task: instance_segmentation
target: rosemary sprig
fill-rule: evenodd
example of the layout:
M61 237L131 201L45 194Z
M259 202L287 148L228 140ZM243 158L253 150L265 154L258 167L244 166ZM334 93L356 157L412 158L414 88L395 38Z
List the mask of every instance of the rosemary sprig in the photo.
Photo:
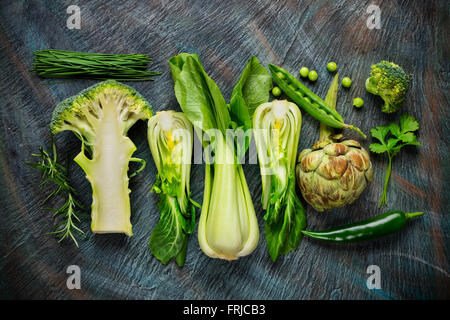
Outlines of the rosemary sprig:
M152 62L151 58L145 54L112 54L94 53L70 51L49 49L34 51L34 66L31 71L35 72L40 76L46 78L77 78L103 80L110 79L115 79L119 81L150 81L155 80L151 77L162 73L147 70L148 65Z
M78 211L84 210L83 206L75 199L76 193L72 186L69 184L68 173L68 165L64 166L58 163L56 146L52 137L51 146L51 152L48 152L41 146L38 153L31 155L40 159L38 162L26 162L26 164L40 171L42 180L40 187L44 187L49 181L55 185L55 189L42 201L42 205L51 199L59 195L65 199L64 204L58 208L48 208L54 212L53 217L60 220L54 228L52 232L46 233L56 236L59 242L67 238L71 238L78 248L77 237L84 237L85 233L76 225L81 222Z

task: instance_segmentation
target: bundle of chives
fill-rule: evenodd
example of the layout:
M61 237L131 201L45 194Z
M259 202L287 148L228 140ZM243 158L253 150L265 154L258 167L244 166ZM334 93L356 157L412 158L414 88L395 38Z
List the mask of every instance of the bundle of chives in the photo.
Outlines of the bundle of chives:
M162 74L161 73L147 70L148 65L152 60L147 54L108 54L68 51L62 50L46 49L34 52L34 66L31 71L37 73L40 77L47 78L77 78L103 80L110 79L115 79L119 81L152 81L151 76Z

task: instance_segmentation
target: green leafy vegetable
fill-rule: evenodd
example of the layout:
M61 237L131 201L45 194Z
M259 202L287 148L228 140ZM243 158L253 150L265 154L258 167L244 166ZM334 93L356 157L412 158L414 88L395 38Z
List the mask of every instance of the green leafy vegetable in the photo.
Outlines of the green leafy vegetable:
M152 61L148 55L144 54L108 54L68 51L62 50L46 49L44 50L34 51L34 66L31 71L36 72L40 77L47 78L80 78L101 80L114 79L121 81L149 81L153 80L150 76L159 75L159 72L147 71L147 66Z
M130 220L130 205L128 184L129 178L127 174L130 162L140 162L142 166L146 163L141 159L131 158L136 148L132 141L127 136L128 129L138 120L151 118L152 112L151 108L147 101L132 88L112 80L99 83L86 89L77 95L67 99L58 104L54 111L50 127L53 134L66 130L73 131L81 140L81 152L73 159L84 171L92 187L92 208L91 213L92 219L91 230L96 233L123 233L132 236L132 228Z
M164 264L168 263L173 258L180 267L184 265L189 234L195 229L195 206L199 206L190 197L190 173L193 142L193 127L183 113L171 111L162 111L153 116L148 123L148 141L154 161L158 171L157 179L151 191L161 194L158 205L161 215L160 220L150 236L149 246L152 253Z
M256 58L251 58L233 92L231 102L228 106L214 81L206 74L197 55L193 54L182 53L169 60L174 82L175 95L184 113L194 126L206 151L212 151L214 158L205 155L206 160L205 173L205 185L201 216L199 221L198 238L201 249L210 257L231 260L250 254L256 247L259 239L259 231L256 217L251 197L241 165L237 160L238 150L246 150L246 145L239 139L229 139L227 129L234 128L248 128L251 124L252 110L256 104L268 99L271 86L269 74L261 69Z
M387 126L378 126L375 128L371 129L371 136L380 141L380 143L373 143L369 146L371 151L375 153L387 153L389 161L386 172L383 192L379 206L387 204L387 187L391 172L392 162L393 157L401 150L401 148L407 145L420 145L414 133L419 129L419 124L415 118L407 114L403 114L400 118L400 124L395 123L391 123Z
M77 226L81 222L78 211L84 210L83 206L75 199L76 193L74 189L69 182L67 166L65 167L58 163L56 145L52 138L52 147L49 153L42 147L39 148L39 154L31 154L40 160L37 162L26 162L26 164L40 171L43 182L39 185L42 189L48 182L52 182L56 187L44 200L42 204L59 195L66 200L60 208L50 208L53 212L53 217L59 220L52 232L48 233L57 237L59 242L69 237L75 244L78 247L77 237L84 237L85 233Z
M271 259L275 261L280 254L285 254L297 248L302 237L301 231L306 225L306 218L305 211L295 192L295 164L301 128L301 112L296 105L285 100L275 100L269 103L262 104L256 109L253 120L254 134L262 178L262 195L261 199L263 207L266 211L264 218L266 222L265 227L267 245Z
M252 127L252 116L258 106L269 100L269 94L272 87L272 80L267 71L259 62L256 57L251 57L251 58L242 73L239 80L233 90L230 102L230 113L233 119L238 119L238 126L242 126L244 130L251 129Z
M243 131L251 133L253 115L257 107L261 104L268 101L270 96L270 91L273 87L271 78L266 69L259 62L257 58L253 56L249 60L240 77L233 89L229 107L231 118L236 124L235 130L243 129ZM237 150L236 154L238 159L242 158L247 150L250 143L251 135L247 135L243 144L241 140L236 144Z

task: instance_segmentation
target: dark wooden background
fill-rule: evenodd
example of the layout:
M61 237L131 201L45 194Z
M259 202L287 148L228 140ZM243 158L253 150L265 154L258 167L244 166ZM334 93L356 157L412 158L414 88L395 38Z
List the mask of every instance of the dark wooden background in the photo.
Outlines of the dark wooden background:
M427 299L450 298L449 176L449 5L448 1L185 1L0 1L0 114L0 298L76 299ZM131 181L132 220L134 236L88 234L78 250L71 242L60 243L43 233L52 230L53 220L39 205L50 189L39 190L39 173L24 165L39 146L49 144L48 126L52 111L58 102L96 82L90 81L47 82L30 73L33 50L46 48L118 53L150 53L154 60L153 68L164 73L152 83L131 83L152 105L155 111L171 108L178 109L167 59L181 52L198 53L206 70L218 84L227 100L247 60L254 54L265 66L272 61L296 74L302 65L318 71L319 79L312 87L319 95L324 96L332 76L326 71L326 62L336 61L341 75L353 78L352 88L339 93L338 110L349 123L356 124L368 134L371 127L399 119L400 114L386 115L381 112L381 100L365 91L364 83L371 65L383 59L395 61L414 77L403 110L420 120L419 140L423 146L406 149L395 158L388 196L389 207L378 209L387 161L385 157L372 155L375 172L374 180L354 205L327 213L317 213L307 206L308 226L312 229L321 229L374 216L390 209L425 211L425 215L411 223L403 232L378 241L349 245L326 245L305 238L298 250L272 263L266 251L260 200L261 190L258 165L244 165L261 230L260 244L253 254L231 263L209 258L199 250L196 232L190 239L185 267L181 268L172 263L165 267L151 255L148 248L149 234L158 221L157 196L149 193L156 172L146 140L146 123L138 123L129 134L139 150L134 154L147 160L149 164L143 173ZM310 147L318 137L318 122L303 111L303 123L299 150ZM85 205L90 206L90 187L81 169L75 163L71 168L72 179ZM79 151L79 143L72 133L66 132L58 136L60 153L74 157ZM67 290L65 269L72 264L81 266L82 290ZM195 164L192 171L193 199L202 201L204 166ZM81 6L81 30L68 30L66 9L71 3ZM381 268L381 290L368 290L366 268L373 263ZM381 7L381 29L368 30L366 8L373 3ZM358 111L350 105L356 95L365 99L365 107ZM362 143L367 149L371 138ZM348 137L358 138L350 131ZM82 226L89 229L88 220Z

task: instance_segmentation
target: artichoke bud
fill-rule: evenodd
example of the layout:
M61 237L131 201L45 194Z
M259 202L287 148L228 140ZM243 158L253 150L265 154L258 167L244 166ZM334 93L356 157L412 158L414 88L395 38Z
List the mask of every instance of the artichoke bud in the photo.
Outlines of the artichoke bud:
M299 187L305 200L315 209L319 211L329 210L350 204L359 198L361 194L373 177L373 168L368 153L357 141L351 140L346 140L341 142L337 142L330 139L317 142L311 149L305 149L299 154L298 161L296 168L296 175Z

